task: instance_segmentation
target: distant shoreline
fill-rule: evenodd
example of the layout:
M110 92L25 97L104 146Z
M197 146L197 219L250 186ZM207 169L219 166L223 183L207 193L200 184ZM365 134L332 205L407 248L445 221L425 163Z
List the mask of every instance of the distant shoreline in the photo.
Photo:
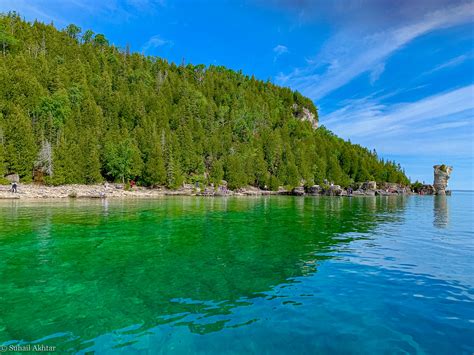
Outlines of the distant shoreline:
M286 195L307 196L321 196L325 194L317 193L301 193L301 190L286 190L281 188L279 191L273 191L263 190L250 186L232 191L225 188L214 189L213 187L197 188L191 185L186 185L178 189L173 190L162 187L155 188L135 187L129 189L125 189L122 184L73 185L51 186L28 184L18 184L17 194L10 191L10 186L6 185L0 186L0 200L17 200L78 199L148 199L161 198L167 196L207 196L212 197L239 196L262 196L275 195L282 196ZM382 190L372 190L360 191L354 191L354 197L373 196L377 194L390 195L410 195L410 192L398 193L386 193ZM344 193L340 196L346 196L347 192L343 189Z

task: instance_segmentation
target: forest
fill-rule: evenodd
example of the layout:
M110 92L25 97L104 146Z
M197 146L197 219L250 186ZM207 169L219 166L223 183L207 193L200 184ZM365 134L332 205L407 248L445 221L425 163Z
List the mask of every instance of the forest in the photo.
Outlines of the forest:
M248 185L275 190L280 186L290 187L318 184L328 181L344 186L364 181L410 183L400 165L379 158L376 152L341 139L322 126L315 129L310 121L303 119L309 112L318 120L317 108L311 100L294 91L221 66L194 65L187 63L175 64L161 58L131 52L129 47L121 48L110 44L105 35L82 29L72 24L61 31L51 24L25 22L17 13L0 14L0 178L8 174L17 173L23 182L36 182L55 185L70 184L92 184L107 181L127 182L132 179L142 186L164 186L175 189L185 183L220 184L224 179L231 190Z

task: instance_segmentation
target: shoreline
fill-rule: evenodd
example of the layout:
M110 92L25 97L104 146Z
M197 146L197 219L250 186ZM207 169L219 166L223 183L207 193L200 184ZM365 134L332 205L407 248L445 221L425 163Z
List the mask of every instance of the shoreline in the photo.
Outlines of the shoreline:
M306 192L300 188L296 188L292 190L286 190L282 188L277 191L273 191L263 190L250 186L233 191L226 189L207 187L203 189L195 188L190 185L186 185L176 190L167 189L162 187L156 188L135 187L131 189L124 189L121 184L72 185L52 186L29 184L20 184L16 193L10 192L10 186L6 185L0 185L0 200L26 200L91 199L151 199L169 196L225 197L230 196L252 197L261 196L339 196L352 197L375 196L379 195L388 196L411 195L412 193L406 190L395 192L387 192L383 190L355 190L352 195L348 195L346 190L338 188L337 193L333 193L332 189L310 192Z

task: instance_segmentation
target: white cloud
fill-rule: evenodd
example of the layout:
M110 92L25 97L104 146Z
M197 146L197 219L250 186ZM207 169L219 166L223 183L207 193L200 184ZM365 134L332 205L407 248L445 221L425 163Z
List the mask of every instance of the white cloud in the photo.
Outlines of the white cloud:
M22 16L31 21L36 19L40 21L47 22L53 21L56 25L64 26L72 22L77 23L77 18L71 17L71 14L86 13L98 17L112 23L119 23L128 21L136 16L136 10L140 11L153 12L165 5L165 0L109 0L105 1L89 0L21 0L0 0L0 12L16 11Z
M347 101L342 108L326 115L321 115L322 123L339 135L359 143L373 147L380 151L392 154L411 154L415 151L419 153L434 154L450 152L454 154L468 154L472 152L474 120L474 84L427 97L415 102L393 104L389 106L385 105L375 98L365 98Z
M472 54L466 54L455 57L446 62L441 64L426 72L421 75L428 75L441 70L454 67L463 63L467 60L472 57Z
M275 53L274 60L274 62L282 55L286 53L288 53L288 49L286 46L279 44L273 48L273 52Z
M0 12L4 12L15 11L28 20L32 20L37 19L41 21L48 22L54 21L53 22L62 26L68 23L66 20L61 17L54 15L50 12L44 11L43 7L38 5L33 2L25 0L2 0L0 3Z
M150 50L150 49L157 48L168 45L168 46L172 46L173 42L169 40L164 39L159 35L153 35L142 47L142 51L146 53L146 52Z
M379 63L370 74L370 82L372 85L378 80L385 70L385 63Z
M432 12L426 15L419 21L403 25L368 36L356 36L350 31L343 31L329 40L319 54L315 57L314 64L310 64L303 68L298 69L287 75L279 75L276 80L281 84L288 85L300 91L314 100L320 99L335 90L345 85L358 76L372 70L374 81L383 71L383 63L388 57L414 39L431 31L471 21L474 10L474 2L464 4Z
M275 46L273 49L274 52L278 55L280 55L288 52L288 48L286 46L282 45L278 44L280 45Z

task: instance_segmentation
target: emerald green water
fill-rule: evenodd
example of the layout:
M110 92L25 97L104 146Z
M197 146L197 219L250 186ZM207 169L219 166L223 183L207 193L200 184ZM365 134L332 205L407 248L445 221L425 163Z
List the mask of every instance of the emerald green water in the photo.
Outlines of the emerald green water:
M275 197L259 198L170 198L140 201L104 201L0 202L0 345L37 343L56 346L59 352L112 354L201 353L410 353L469 354L474 352L473 193L456 193L449 197L312 198Z

